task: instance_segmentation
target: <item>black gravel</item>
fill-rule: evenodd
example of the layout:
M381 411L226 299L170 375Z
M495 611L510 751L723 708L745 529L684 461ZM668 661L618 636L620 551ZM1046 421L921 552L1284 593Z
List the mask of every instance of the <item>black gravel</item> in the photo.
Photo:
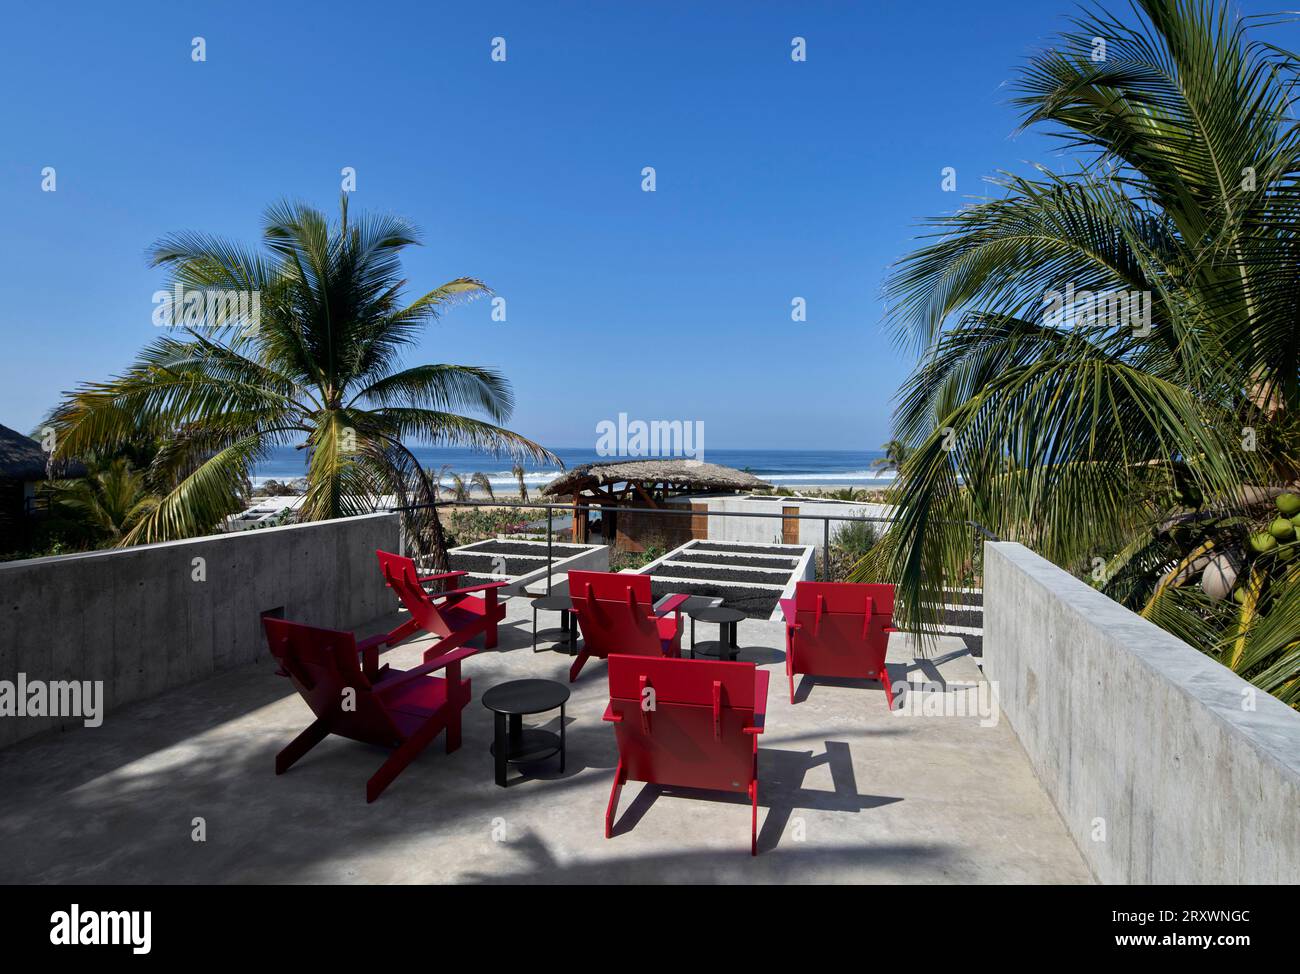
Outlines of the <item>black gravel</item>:
M539 555L546 557L546 543L532 543L504 541L490 539L468 546L465 550L475 552L485 552L493 554ZM556 559L572 556L589 550L581 546L555 544L552 549L553 555Z
M778 569L794 569L798 563L798 559L761 556L748 557L737 555L729 555L702 553L695 553L688 549L680 555L675 555L674 559L702 565L715 565L721 567L762 567Z
M742 583L746 582L780 586L782 589L789 580L789 573L762 572L751 570L722 568L718 567L676 563L657 566L654 570L655 577L673 578L710 579Z
M733 552L743 554L765 554L789 557L790 553L789 548L751 544L747 544L715 542L698 542L686 551L727 552Z
M725 586L701 582L673 580L662 582L655 578L652 582L652 592L655 602L667 594L682 594L721 598L725 607L743 611L748 618L767 619L775 608L780 594L778 590L765 590L736 586Z
M449 557L450 569L491 574L503 574L516 577L546 566L546 561L544 557L539 560L505 556L460 552L450 552Z

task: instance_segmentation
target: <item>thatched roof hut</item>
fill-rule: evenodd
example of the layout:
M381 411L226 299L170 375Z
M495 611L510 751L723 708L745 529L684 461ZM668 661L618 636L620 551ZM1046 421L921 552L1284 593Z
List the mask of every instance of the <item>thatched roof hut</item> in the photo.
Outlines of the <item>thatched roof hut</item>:
M750 490L767 488L771 486L745 471L691 459L648 459L586 464L575 467L558 477L544 488L543 493L552 496L575 494L611 487L621 484L651 486L676 493Z
M550 497L571 496L574 503L573 540L581 544L594 539L593 512L582 508L599 507L599 536L622 550L639 551L652 544L673 547L694 536L707 536L707 517L676 516L659 515L636 509L664 509L669 498L700 494L727 493L765 488L771 486L749 473L724 466L687 459L645 459L580 465L562 474L545 487L542 493Z
M0 480L24 482L44 480L46 476L46 462L48 458L38 442L6 426L0 425Z
M47 466L49 458L38 441L0 424L0 481L15 483L44 481L52 475L56 477L80 477L86 474L86 467L78 461L60 461L55 464L55 469L51 471Z

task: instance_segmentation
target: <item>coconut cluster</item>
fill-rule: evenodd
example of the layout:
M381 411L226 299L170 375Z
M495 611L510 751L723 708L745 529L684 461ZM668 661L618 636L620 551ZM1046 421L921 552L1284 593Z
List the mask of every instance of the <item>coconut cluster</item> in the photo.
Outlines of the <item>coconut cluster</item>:
M1278 516L1273 519L1267 529L1253 533L1249 539L1249 547L1256 555L1269 555L1285 561L1291 559L1300 548L1297 542L1297 532L1300 527L1300 495L1288 492L1278 495L1275 499ZM1240 557L1235 553L1221 552L1211 558L1204 569L1201 580L1202 591L1212 600L1219 601L1231 595L1239 603L1245 600L1245 587L1237 585L1242 566Z

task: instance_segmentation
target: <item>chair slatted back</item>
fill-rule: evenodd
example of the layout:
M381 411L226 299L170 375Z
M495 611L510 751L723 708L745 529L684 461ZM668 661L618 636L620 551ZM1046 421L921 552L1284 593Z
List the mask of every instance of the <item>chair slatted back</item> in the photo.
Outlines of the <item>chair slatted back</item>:
M615 725L621 760L629 779L669 785L745 792L754 776L755 737L743 731L754 722L756 685L755 663L745 662L687 660L618 655L609 656L610 706L622 718Z
M433 599L418 581L418 572L412 559L380 550L377 554L382 572L387 583L394 591L415 622L424 630L439 637L450 637L454 630L442 615Z
M568 573L570 599L586 646L592 656L602 658L612 653L662 656L662 644L654 617L650 577L645 575L579 571L575 570Z
M798 654L798 671L830 677L874 677L884 664L889 635L886 630L892 626L893 586L840 583L798 582L795 591L796 622L800 625L793 638L794 651Z
M396 747L404 738L361 670L355 639L352 633L321 628L274 618L263 618L263 625L271 652L317 718L325 722L331 733L367 743Z

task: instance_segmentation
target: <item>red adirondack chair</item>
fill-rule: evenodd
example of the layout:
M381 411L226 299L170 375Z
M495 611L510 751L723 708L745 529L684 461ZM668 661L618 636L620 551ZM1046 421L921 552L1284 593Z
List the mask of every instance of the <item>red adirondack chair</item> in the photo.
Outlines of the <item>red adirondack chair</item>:
M432 581L461 577L468 573L460 570L419 577L413 560L378 549L379 565L389 587L395 591L410 615L409 619L389 633L372 638L362 645L363 651L382 645L394 646L421 629L440 639L423 654L426 661L460 646L479 635L484 635L484 648L494 648L498 641L498 623L505 617L505 607L497 601L497 589L508 583L500 581L465 587L431 594L422 587ZM367 669L367 674L373 678L378 672Z
M770 674L749 662L713 661L656 658L615 654L608 657L610 701L603 719L614 723L620 757L605 817L605 837L610 838L622 785L631 780L674 786L747 793L751 801L751 855L757 855L757 817L758 795L757 736L763 732Z
M611 653L676 657L680 655L680 643L683 630L680 607L690 597L686 595L670 595L656 612L651 593L651 577L647 575L581 571L568 572L569 593L582 638L582 647L570 670L570 682L574 682L588 658L606 659Z
M448 754L461 745L461 711L471 698L471 682L460 678L460 662L478 651L471 647L442 655L408 671L385 668L382 680L373 684L361 670L353 633L326 629L272 618L262 619L270 649L280 665L278 674L289 677L317 718L275 757L275 774L282 774L330 733L395 750L366 784L366 801L372 803L408 764L445 728ZM438 669L447 669L445 679L427 675Z
M831 583L801 581L796 584L795 599L781 599L787 630L786 670L789 680L791 704L795 696L794 679L796 674L830 677L874 679L882 683L888 704L892 709L892 691L885 663L889 634L898 631L893 626L894 585Z

